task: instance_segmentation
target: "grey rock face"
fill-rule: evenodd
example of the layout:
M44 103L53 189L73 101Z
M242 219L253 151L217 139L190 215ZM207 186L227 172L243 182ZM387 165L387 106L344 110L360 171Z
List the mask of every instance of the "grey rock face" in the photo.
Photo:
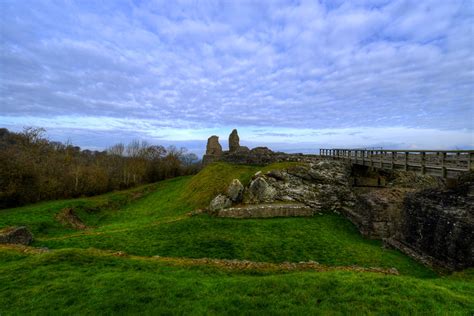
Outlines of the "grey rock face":
M353 205L354 196L353 196L350 185L350 171L348 167L344 162L333 161L329 164L310 164L292 167L286 170L273 170L264 174L260 172L254 175L253 179L249 186L244 193L244 203L250 204L255 203L288 202L299 202L309 206L317 210L326 210L335 211L339 210L343 207L349 207ZM317 174L317 177L312 177L311 174Z
M276 189L268 184L264 177L259 176L250 183L248 190L248 200L255 203L272 202L275 200L276 193Z
M242 201L243 194L244 188L240 181L237 179L233 179L227 190L227 194L231 201L235 203L238 203Z
M356 195L356 204L354 208L350 210L344 210L343 213L347 217L358 227L360 232L366 237L379 239L384 238L388 238L394 235L398 229L401 218L401 214L403 207L403 203L407 193L412 192L414 189L400 188L354 188Z
M222 194L219 194L210 202L209 209L210 212L214 213L220 210L231 206L232 205L232 201L226 196Z
M0 243L15 244L29 245L33 240L33 235L26 227L22 226L20 227L11 227L4 229L0 231Z
M467 189L464 193L460 185L461 190L450 190L430 189L410 194L406 197L402 214L402 220L400 230L394 238L417 253L434 258L435 264L439 264L452 269L462 269L474 266L474 197L468 195Z
M235 129L234 129L229 136L229 152L234 152L238 150L240 146L239 141L240 141L237 130Z

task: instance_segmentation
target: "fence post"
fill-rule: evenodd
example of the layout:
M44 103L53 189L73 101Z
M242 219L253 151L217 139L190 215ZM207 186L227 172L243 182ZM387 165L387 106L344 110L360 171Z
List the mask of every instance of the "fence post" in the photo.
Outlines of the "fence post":
M405 154L404 161L405 159L404 166L404 170L407 171L408 171L408 157L409 153L408 152L405 152L404 156Z
M445 178L446 178L447 174L447 172L445 164L446 156L446 152L441 152L441 159L442 173L442 177Z
M474 157L474 152L469 152L468 155L468 171L474 171L474 161L473 163Z
M425 174L426 171L425 168L426 155L425 155L426 153L425 152L421 152L421 173L424 174Z

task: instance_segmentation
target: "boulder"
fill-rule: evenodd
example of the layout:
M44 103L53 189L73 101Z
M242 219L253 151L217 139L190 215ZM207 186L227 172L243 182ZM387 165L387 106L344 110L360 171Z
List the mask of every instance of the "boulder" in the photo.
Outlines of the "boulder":
M275 201L275 197L277 192L275 188L269 185L266 180L263 176L259 176L253 180L250 184L248 190L248 197L249 201L259 203L267 202L271 202Z
M240 181L237 179L233 179L227 190L227 194L231 201L235 203L238 203L242 201L242 199L244 188Z
M232 201L226 196L222 194L218 194L210 203L209 208L208 208L210 212L214 213L220 210L231 206L232 205Z
M0 230L0 243L7 244L16 244L29 245L33 240L33 236L31 232L25 227L23 226L19 226L21 227L9 227L2 230Z
M235 129L234 129L229 136L229 152L234 152L238 150L240 146L239 141L240 141L237 130Z

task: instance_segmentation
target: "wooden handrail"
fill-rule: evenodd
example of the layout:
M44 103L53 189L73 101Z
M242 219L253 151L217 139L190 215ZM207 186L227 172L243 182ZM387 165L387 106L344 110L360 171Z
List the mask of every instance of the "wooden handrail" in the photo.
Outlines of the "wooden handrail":
M367 149L348 149L334 148L332 149L320 149L320 156L328 156L337 159L349 159L353 163L383 169L401 169L407 171L412 170L423 174L427 173L444 177L454 177L463 172L474 171L474 150L407 150L375 149L371 148Z

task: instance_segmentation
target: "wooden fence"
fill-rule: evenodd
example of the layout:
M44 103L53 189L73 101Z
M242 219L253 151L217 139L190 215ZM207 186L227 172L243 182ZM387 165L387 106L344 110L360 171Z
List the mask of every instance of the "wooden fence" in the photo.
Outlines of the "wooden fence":
M411 171L438 176L445 178L456 178L462 173L470 171L474 171L474 150L451 150L447 151L437 150L392 150L370 149L320 149L320 156L328 156L337 159L350 159L352 163L387 170L400 170Z

